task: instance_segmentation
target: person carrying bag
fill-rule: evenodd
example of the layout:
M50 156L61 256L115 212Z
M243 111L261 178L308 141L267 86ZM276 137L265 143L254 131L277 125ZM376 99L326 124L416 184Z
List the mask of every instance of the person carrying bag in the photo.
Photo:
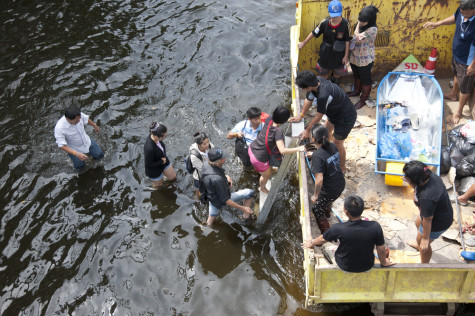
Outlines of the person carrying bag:
M259 182L259 190L265 194L269 192L266 188L266 184L272 174L272 170L271 166L278 165L278 161L282 159L282 155L306 150L304 146L300 146L295 148L285 148L284 135L279 127L283 124L287 122L290 116L290 110L282 106L278 106L274 111L272 116L266 119L263 129L266 129L266 133L263 132L259 133L258 137L251 144L248 151L252 165L261 175Z
M240 159L246 169L251 168L252 166L248 153L249 146L257 137L262 128L261 117L263 113L262 113L260 109L255 107L252 107L247 110L247 119L240 122L226 135L228 139L235 139L235 153Z

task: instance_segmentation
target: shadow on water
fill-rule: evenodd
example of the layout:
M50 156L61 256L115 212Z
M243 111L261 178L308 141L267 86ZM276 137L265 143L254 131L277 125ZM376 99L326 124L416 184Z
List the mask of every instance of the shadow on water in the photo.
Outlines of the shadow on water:
M197 255L198 261L202 266L204 273L207 274L210 272L214 273L218 278L222 278L235 269L243 260L243 249L242 238L234 231L221 226L220 229L211 231L206 236L200 228L195 228L195 236L198 240L197 245ZM226 261L222 259L226 257ZM210 228L206 228L207 231Z
M144 203L151 203L151 208L150 212L151 218L154 221L158 220L170 215L175 212L178 208L177 203L176 205L177 197L176 188L171 185L158 189L151 192L149 201L148 199L144 200Z

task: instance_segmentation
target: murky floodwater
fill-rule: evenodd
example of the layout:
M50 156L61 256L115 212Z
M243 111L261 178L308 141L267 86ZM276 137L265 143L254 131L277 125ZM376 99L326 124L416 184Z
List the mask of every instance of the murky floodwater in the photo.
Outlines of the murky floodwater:
M286 179L272 215L263 230L243 226L237 213L225 211L214 229L202 229L200 223L207 217L205 208L192 200L192 180L184 170L183 160L196 130L207 131L213 143L232 150L233 143L225 139L225 134L244 114L249 106L258 106L270 113L277 105L290 105L289 27L294 22L295 3L282 1L105 1L15 1L2 4L0 34L0 138L0 210L0 314L5 315L109 315L278 315L308 315L303 308L305 286L302 265L301 236L297 212L298 205L297 178L291 175ZM101 127L100 135L89 132L107 155L100 163L89 164L87 172L77 175L65 154L56 147L52 129L66 107L75 103ZM174 184L158 191L150 191L144 175L143 148L148 126L152 120L159 120L169 127L167 150L180 179ZM238 159L232 158L225 165L237 188L257 186L257 175L242 175Z
M184 172L183 158L196 130L206 130L214 143L232 150L232 143L224 136L252 105L267 111L290 102L288 48L289 27L293 22L294 4L275 1L208 2L204 1L67 1L57 3L14 1L2 6L0 82L1 100L1 206L0 255L1 315L71 314L84 315L103 314L207 315L292 314L302 305L304 285L297 208L296 177L288 177L277 209L286 211L275 212L262 232L242 225L236 213L225 211L215 230L202 230L200 224L206 217L206 209L193 201L191 177ZM80 106L101 128L100 134L89 133L107 153L105 159L78 176L66 155L56 147L52 129L66 106L72 104ZM160 120L169 127L168 152L180 179L174 184L160 191L150 191L145 178L142 153L148 125L153 120ZM238 187L256 186L257 176L243 174L236 158L226 164Z

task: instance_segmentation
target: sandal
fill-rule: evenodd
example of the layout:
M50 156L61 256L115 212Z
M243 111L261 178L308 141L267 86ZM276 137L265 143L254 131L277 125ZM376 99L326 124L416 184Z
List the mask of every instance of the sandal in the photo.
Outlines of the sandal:
M254 214L252 214L247 218L242 217L242 219L246 222L253 222L257 220L257 218L256 214L252 213Z

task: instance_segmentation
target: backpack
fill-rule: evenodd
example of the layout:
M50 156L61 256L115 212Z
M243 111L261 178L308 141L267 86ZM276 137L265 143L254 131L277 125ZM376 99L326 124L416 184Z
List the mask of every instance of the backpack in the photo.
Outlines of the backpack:
M195 149L190 149L190 154L186 156L185 161L185 166L188 173L193 174L193 173L196 169L192 164L191 159L191 155L193 155L203 161L203 159L200 153ZM198 172L198 189L200 193L200 200L203 204L204 203L208 202L208 199L207 192L202 179Z
M191 161L191 155L193 155L198 158L202 161L202 157L200 153L195 149L191 149L189 154L184 158L185 166L186 169L189 174L193 174L196 169L193 165Z

